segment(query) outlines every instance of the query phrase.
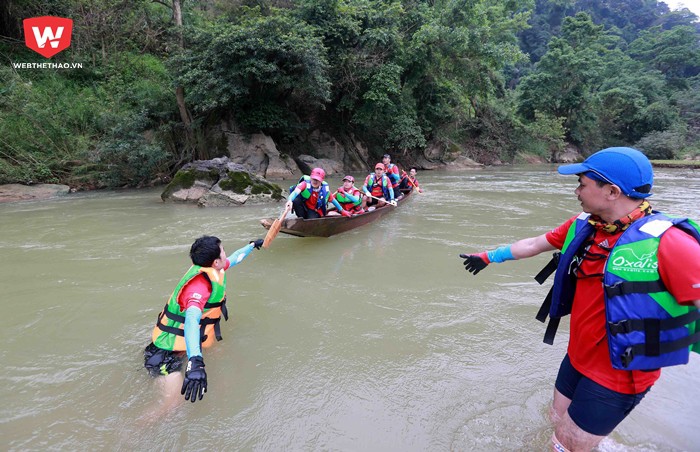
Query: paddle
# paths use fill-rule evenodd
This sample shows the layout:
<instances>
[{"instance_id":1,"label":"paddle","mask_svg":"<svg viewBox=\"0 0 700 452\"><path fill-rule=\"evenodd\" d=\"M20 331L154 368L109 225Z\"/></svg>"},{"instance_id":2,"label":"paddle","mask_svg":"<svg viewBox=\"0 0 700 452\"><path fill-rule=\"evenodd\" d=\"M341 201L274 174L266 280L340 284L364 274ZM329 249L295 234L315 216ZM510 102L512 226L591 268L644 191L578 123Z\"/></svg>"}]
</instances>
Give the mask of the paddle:
<instances>
[{"instance_id":1,"label":"paddle","mask_svg":"<svg viewBox=\"0 0 700 452\"><path fill-rule=\"evenodd\" d=\"M285 206L285 208L279 218L275 219L273 223L270 227L264 239L263 244L263 248L268 248L270 244L278 234L280 229L281 229L282 223L291 208L289 206Z\"/></svg>"},{"instance_id":2,"label":"paddle","mask_svg":"<svg viewBox=\"0 0 700 452\"><path fill-rule=\"evenodd\" d=\"M364 195L377 200L380 201L384 201L389 204L395 207L397 206L397 202L395 200L389 201L384 200L386 199L376 197L366 193L367 192L363 192Z\"/></svg>"},{"instance_id":3,"label":"paddle","mask_svg":"<svg viewBox=\"0 0 700 452\"><path fill-rule=\"evenodd\" d=\"M408 182L415 188L417 193L422 194L422 193L417 185L409 178L407 178Z\"/></svg>"}]
</instances>

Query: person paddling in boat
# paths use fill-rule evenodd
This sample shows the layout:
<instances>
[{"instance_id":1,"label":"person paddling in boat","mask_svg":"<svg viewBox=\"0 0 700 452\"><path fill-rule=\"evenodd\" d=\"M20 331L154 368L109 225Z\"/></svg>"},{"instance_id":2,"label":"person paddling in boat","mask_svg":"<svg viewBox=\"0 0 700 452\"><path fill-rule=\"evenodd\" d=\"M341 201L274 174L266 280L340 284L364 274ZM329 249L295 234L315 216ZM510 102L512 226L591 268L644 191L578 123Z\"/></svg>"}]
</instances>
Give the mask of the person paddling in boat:
<instances>
[{"instance_id":1,"label":"person paddling in boat","mask_svg":"<svg viewBox=\"0 0 700 452\"><path fill-rule=\"evenodd\" d=\"M387 202L394 201L394 193L390 179L384 174L385 170L385 167L383 163L376 163L374 173L368 175L362 187L363 193L366 195L361 207L366 210L371 206L376 205L380 207L384 206Z\"/></svg>"},{"instance_id":2,"label":"person paddling in boat","mask_svg":"<svg viewBox=\"0 0 700 452\"><path fill-rule=\"evenodd\" d=\"M552 451L588 451L597 446L641 401L659 377L661 367L688 363L690 352L700 350L700 226L690 219L668 216L653 210L648 201L653 184L652 166L645 155L633 148L617 147L600 150L581 163L559 166L559 174L578 174L578 186L575 191L583 211L547 233L479 254L463 254L465 269L476 275L489 264L532 257L546 251L562 250L536 278L541 283L554 271L554 284L537 316L542 321L550 317L544 342L552 344L560 317L571 314L568 349L556 377L550 415L554 428Z\"/></svg>"},{"instance_id":3,"label":"person paddling in boat","mask_svg":"<svg viewBox=\"0 0 700 452\"><path fill-rule=\"evenodd\" d=\"M202 352L202 348L207 348L221 340L220 325L221 317L228 319L226 304L226 270L240 263L255 249L260 249L263 243L262 239L254 240L227 257L220 240L212 236L204 236L199 238L191 245L190 254L192 265L179 282L158 318L152 333L152 342L144 349L144 366L154 378L162 375L164 392L162 399L165 406L159 408L166 410L177 405L182 399L177 397L178 388L185 399L194 402L202 399L208 388L208 384ZM181 372L182 364L187 361L184 379Z\"/></svg>"},{"instance_id":4,"label":"person paddling in boat","mask_svg":"<svg viewBox=\"0 0 700 452\"><path fill-rule=\"evenodd\" d=\"M398 199L403 195L399 188L401 178L398 166L391 162L391 156L388 154L383 154L382 162L385 168L385 175L390 179L394 197L394 199Z\"/></svg>"},{"instance_id":5,"label":"person paddling in boat","mask_svg":"<svg viewBox=\"0 0 700 452\"><path fill-rule=\"evenodd\" d=\"M423 190L420 188L419 183L416 177L417 173L417 169L415 167L411 167L408 174L404 171L402 171L402 177L399 186L400 190L409 190L414 189L418 191L419 193L423 193Z\"/></svg>"},{"instance_id":6,"label":"person paddling in boat","mask_svg":"<svg viewBox=\"0 0 700 452\"><path fill-rule=\"evenodd\" d=\"M325 171L320 168L314 168L311 172L309 176L302 176L296 186L290 187L290 194L288 198L287 205L299 218L309 219L318 218L326 216L329 202L333 204L341 215L348 217L352 214L341 207L338 201L330 194L328 184L324 181L325 177Z\"/></svg>"},{"instance_id":7,"label":"person paddling in boat","mask_svg":"<svg viewBox=\"0 0 700 452\"><path fill-rule=\"evenodd\" d=\"M346 175L342 181L342 185L333 194L334 198L338 201L342 208L354 215L364 213L362 206L363 195L361 191L354 186L355 178L350 175Z\"/></svg>"}]
</instances>

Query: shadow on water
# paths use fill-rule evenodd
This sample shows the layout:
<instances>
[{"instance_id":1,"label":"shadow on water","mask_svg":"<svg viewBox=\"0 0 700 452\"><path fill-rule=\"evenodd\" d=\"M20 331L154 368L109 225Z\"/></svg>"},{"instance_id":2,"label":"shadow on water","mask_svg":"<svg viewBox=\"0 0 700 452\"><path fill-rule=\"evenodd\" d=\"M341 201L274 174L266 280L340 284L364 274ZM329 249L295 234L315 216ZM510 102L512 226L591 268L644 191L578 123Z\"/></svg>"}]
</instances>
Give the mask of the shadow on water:
<instances>
[{"instance_id":1,"label":"shadow on water","mask_svg":"<svg viewBox=\"0 0 700 452\"><path fill-rule=\"evenodd\" d=\"M158 312L189 263L187 254L193 239L205 233L220 236L228 253L265 234L257 219L278 216L281 205L207 209L160 203L158 190L79 194L60 200L0 205L0 275L7 314L2 331L3 393L0 427L7 450L82 449L143 450L362 450L373 451L474 450L543 450L550 434L546 416L556 369L565 351L568 328L564 324L553 348L540 343L544 327L533 318L547 290L531 278L547 261L549 256L491 267L474 277L464 272L457 254L490 248L551 229L576 212L575 179L557 176L553 167L520 167L457 173L420 173L425 192L378 222L330 239L305 239L280 235L269 250L256 251L244 262L229 271L229 321L223 325L224 341L205 352L210 390L201 402L184 404L161 419L145 422L141 417L159 403L156 385L142 368L142 352ZM661 381L600 450L693 450L700 440L694 421L694 399L700 398L697 374L700 364L695 356L689 365L665 370ZM700 182L693 172L659 169L654 206L660 210L699 218Z\"/></svg>"}]
</instances>

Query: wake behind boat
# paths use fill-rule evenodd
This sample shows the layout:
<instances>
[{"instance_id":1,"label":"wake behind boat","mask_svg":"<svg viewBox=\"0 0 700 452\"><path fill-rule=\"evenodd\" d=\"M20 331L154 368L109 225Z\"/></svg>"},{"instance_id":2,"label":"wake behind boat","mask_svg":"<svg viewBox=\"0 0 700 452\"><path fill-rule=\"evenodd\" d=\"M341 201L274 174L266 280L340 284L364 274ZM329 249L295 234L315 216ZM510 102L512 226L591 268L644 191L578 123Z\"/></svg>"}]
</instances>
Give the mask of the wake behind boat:
<instances>
[{"instance_id":1,"label":"wake behind boat","mask_svg":"<svg viewBox=\"0 0 700 452\"><path fill-rule=\"evenodd\" d=\"M342 233L370 223L375 221L387 214L400 207L411 195L412 191L407 191L397 202L397 206L386 205L356 216L349 217L337 216L327 216L313 219L293 218L287 218L283 220L280 232L291 235L302 237L328 237ZM276 218L265 218L260 221L264 228L269 229Z\"/></svg>"}]
</instances>

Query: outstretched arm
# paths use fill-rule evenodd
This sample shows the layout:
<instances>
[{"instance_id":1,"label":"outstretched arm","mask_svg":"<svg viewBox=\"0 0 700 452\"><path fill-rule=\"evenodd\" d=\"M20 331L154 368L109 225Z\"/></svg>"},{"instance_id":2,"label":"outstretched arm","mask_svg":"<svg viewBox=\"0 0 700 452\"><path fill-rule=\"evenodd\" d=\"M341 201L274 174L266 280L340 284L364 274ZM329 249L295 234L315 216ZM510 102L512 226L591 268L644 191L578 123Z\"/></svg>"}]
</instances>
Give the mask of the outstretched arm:
<instances>
[{"instance_id":1,"label":"outstretched arm","mask_svg":"<svg viewBox=\"0 0 700 452\"><path fill-rule=\"evenodd\" d=\"M510 245L503 246L493 250L484 252L477 254L459 254L464 260L465 269L475 275L491 263L501 263L510 260L514 260L532 257L546 251L557 249L546 240L546 233L542 235L519 240Z\"/></svg>"},{"instance_id":2,"label":"outstretched arm","mask_svg":"<svg viewBox=\"0 0 700 452\"><path fill-rule=\"evenodd\" d=\"M255 247L255 242L252 242L236 251L226 259L229 261L229 268L239 263L245 259Z\"/></svg>"}]
</instances>

